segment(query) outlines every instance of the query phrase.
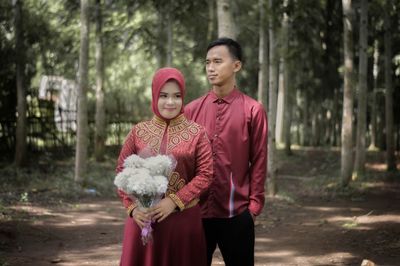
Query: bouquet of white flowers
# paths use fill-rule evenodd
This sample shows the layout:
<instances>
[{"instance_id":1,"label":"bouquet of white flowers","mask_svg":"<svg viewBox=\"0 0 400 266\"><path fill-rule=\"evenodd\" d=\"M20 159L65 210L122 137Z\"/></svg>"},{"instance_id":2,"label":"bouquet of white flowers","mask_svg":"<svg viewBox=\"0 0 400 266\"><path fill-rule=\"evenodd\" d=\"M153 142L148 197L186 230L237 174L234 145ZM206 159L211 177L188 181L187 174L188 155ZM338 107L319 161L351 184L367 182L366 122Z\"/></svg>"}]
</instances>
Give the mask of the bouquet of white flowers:
<instances>
[{"instance_id":1,"label":"bouquet of white flowers","mask_svg":"<svg viewBox=\"0 0 400 266\"><path fill-rule=\"evenodd\" d=\"M176 166L176 162L172 156L166 155L160 155L144 158L134 154L125 159L123 166L124 168L115 178L114 183L117 187L133 199L136 200L140 208L149 208L159 202L167 190L168 182L168 178ZM152 239L152 231L151 222L146 224L141 233L142 241L144 245Z\"/></svg>"}]
</instances>

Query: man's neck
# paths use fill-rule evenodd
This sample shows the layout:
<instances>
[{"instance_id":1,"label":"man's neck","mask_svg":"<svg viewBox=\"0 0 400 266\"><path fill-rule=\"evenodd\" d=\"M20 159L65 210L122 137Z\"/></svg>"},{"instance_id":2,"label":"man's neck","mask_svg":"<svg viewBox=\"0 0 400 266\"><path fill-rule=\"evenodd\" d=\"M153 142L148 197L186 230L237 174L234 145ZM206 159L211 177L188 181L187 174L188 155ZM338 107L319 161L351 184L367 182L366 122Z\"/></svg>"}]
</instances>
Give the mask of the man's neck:
<instances>
[{"instance_id":1,"label":"man's neck","mask_svg":"<svg viewBox=\"0 0 400 266\"><path fill-rule=\"evenodd\" d=\"M228 83L230 84L225 84L221 86L217 86L215 85L212 87L213 91L217 96L218 98L222 98L228 95L232 92L235 87L235 83Z\"/></svg>"}]
</instances>

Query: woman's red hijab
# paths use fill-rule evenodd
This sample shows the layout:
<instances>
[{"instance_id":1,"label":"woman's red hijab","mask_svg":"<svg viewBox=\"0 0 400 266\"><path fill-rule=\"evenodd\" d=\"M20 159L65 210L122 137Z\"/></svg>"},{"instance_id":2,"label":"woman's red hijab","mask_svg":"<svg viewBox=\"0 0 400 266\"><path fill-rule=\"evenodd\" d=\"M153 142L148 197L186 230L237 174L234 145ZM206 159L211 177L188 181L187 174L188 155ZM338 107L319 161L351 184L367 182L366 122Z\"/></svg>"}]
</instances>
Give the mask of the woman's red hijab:
<instances>
[{"instance_id":1,"label":"woman's red hijab","mask_svg":"<svg viewBox=\"0 0 400 266\"><path fill-rule=\"evenodd\" d=\"M170 68L162 68L158 70L155 74L153 78L152 85L152 110L154 114L163 119L166 120L164 117L162 117L158 109L158 103L160 92L165 83L171 80L176 81L179 87L181 93L182 101L184 100L185 88L185 82L183 74L175 68ZM184 109L183 104L179 114L182 114Z\"/></svg>"}]
</instances>

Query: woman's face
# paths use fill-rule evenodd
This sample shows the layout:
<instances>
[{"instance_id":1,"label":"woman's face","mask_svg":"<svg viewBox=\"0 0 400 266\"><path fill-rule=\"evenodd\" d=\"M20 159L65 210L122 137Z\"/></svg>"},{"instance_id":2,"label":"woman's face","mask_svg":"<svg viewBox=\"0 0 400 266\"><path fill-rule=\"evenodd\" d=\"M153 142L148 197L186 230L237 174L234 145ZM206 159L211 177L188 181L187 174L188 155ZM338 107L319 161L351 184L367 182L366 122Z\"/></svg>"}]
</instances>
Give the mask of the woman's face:
<instances>
[{"instance_id":1,"label":"woman's face","mask_svg":"<svg viewBox=\"0 0 400 266\"><path fill-rule=\"evenodd\" d=\"M158 108L159 112L163 118L167 119L171 119L176 117L180 112L182 107L183 102L182 101L182 97L178 84L174 81L167 81L169 82L165 83L160 92L160 93L158 101Z\"/></svg>"}]
</instances>

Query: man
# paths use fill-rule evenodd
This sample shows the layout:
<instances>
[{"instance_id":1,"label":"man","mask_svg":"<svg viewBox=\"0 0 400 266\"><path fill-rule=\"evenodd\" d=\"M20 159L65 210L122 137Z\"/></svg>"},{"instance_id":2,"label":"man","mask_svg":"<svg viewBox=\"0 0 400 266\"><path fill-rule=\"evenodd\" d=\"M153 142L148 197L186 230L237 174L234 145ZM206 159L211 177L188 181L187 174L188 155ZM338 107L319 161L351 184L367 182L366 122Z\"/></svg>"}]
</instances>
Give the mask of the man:
<instances>
[{"instance_id":1,"label":"man","mask_svg":"<svg viewBox=\"0 0 400 266\"><path fill-rule=\"evenodd\" d=\"M203 222L207 244L208 265L211 265L213 254L217 244L227 266L237 265L243 266L254 265L254 225L255 217L261 213L264 203L264 187L266 175L267 143L267 121L265 111L260 103L239 91L236 85L236 74L242 67L242 54L240 45L234 40L227 38L221 38L210 43L207 49L206 64L206 73L212 88L206 95L195 100L186 106L185 111L188 118L204 126L210 138L213 152L214 174L214 180L207 193L201 199Z\"/></svg>"}]
</instances>

